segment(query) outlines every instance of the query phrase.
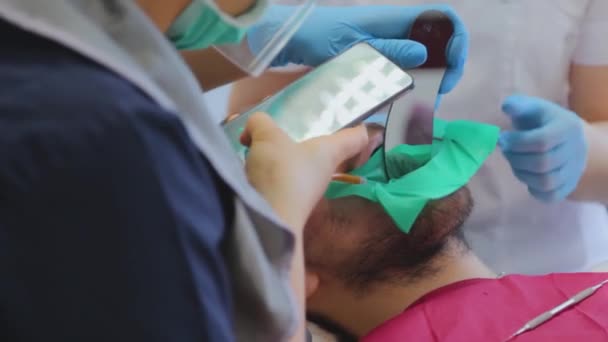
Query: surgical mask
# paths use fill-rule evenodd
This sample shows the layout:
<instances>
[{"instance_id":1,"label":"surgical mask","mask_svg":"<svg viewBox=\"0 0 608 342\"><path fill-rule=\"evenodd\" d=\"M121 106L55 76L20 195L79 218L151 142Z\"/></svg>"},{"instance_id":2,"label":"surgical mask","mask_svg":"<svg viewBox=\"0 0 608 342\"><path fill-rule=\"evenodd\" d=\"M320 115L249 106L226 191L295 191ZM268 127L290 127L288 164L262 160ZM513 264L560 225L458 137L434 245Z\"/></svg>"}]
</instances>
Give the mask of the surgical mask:
<instances>
[{"instance_id":1,"label":"surgical mask","mask_svg":"<svg viewBox=\"0 0 608 342\"><path fill-rule=\"evenodd\" d=\"M203 49L213 45L233 44L241 41L245 35L248 27L253 23L251 20L240 20L233 18L226 14L222 13L215 3L211 0L194 0L180 15L170 27L166 35L178 50L190 50Z\"/></svg>"}]
</instances>

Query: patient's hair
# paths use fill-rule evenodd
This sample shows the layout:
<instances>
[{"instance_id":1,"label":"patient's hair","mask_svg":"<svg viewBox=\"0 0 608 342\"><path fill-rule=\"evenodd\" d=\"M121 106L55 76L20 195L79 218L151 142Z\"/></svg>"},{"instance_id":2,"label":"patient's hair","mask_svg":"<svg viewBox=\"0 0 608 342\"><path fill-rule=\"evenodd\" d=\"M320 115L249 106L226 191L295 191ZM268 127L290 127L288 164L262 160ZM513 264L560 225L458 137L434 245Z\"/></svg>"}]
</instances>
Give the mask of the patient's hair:
<instances>
[{"instance_id":1,"label":"patient's hair","mask_svg":"<svg viewBox=\"0 0 608 342\"><path fill-rule=\"evenodd\" d=\"M305 234L306 261L308 267L327 271L338 277L353 290L364 293L373 284L389 282L404 285L435 274L438 270L432 260L443 252L447 243L456 243L464 251L468 250L460 228L472 210L472 201L468 188L464 188L451 195L436 201L429 202L418 217L409 233L402 232L380 205L360 198L347 198L330 201L329 208L321 222L322 228L316 227L311 228L318 233ZM350 249L346 251L340 248L341 244L351 245ZM334 241L319 242L310 239L324 239ZM326 235L318 229L331 229ZM335 239L345 239L345 243Z\"/></svg>"}]
</instances>

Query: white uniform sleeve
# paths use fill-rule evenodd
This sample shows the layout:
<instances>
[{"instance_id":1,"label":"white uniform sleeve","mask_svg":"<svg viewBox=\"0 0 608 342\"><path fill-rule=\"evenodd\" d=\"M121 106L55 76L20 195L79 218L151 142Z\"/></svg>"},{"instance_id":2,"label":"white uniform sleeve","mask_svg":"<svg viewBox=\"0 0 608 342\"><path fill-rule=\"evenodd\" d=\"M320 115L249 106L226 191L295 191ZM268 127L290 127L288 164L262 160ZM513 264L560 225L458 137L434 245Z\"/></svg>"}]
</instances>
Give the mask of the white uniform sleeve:
<instances>
[{"instance_id":1,"label":"white uniform sleeve","mask_svg":"<svg viewBox=\"0 0 608 342\"><path fill-rule=\"evenodd\" d=\"M578 39L578 43L574 54L573 61L575 64L590 65L608 65L608 0L590 0L585 16L581 24Z\"/></svg>"}]
</instances>

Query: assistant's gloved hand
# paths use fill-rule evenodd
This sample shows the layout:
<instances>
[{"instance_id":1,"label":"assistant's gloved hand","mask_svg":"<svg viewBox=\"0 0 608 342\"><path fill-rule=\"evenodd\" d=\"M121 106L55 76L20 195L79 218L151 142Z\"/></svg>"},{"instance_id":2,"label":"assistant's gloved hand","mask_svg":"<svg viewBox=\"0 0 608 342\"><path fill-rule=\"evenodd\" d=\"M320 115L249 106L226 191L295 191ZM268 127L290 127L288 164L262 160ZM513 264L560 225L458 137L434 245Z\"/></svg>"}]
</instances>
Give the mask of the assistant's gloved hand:
<instances>
[{"instance_id":1,"label":"assistant's gloved hand","mask_svg":"<svg viewBox=\"0 0 608 342\"><path fill-rule=\"evenodd\" d=\"M529 192L537 199L548 202L558 201L564 199L574 191L586 167L588 147L584 133L584 121L576 114L556 104L537 98L519 95L514 95L505 100L502 109L512 120L514 131L506 131L501 134L499 144L506 158L509 162L517 178L528 185Z\"/></svg>"},{"instance_id":2,"label":"assistant's gloved hand","mask_svg":"<svg viewBox=\"0 0 608 342\"><path fill-rule=\"evenodd\" d=\"M427 57L426 49L422 44L404 39L417 16L428 9L440 10L450 17L454 24L454 33L447 52L449 68L441 86L440 93L447 93L455 86L461 77L468 50L468 34L463 23L451 7L444 5L426 6L360 6L338 7L317 7L274 61L272 66L281 66L290 63L312 66L316 66L335 56L356 43L366 42L404 69L416 67L424 63ZM248 31L247 38L250 47L254 52L258 51L265 41L274 34L293 7L287 6L273 6L268 11L263 20Z\"/></svg>"}]
</instances>

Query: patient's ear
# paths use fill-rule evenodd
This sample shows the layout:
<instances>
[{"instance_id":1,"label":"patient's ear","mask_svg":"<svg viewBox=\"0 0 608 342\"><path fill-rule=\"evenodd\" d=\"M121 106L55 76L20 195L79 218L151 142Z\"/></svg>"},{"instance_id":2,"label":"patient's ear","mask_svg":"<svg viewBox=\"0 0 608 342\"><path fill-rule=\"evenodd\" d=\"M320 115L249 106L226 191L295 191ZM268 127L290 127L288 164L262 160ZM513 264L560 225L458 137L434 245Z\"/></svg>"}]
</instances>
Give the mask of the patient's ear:
<instances>
[{"instance_id":1,"label":"patient's ear","mask_svg":"<svg viewBox=\"0 0 608 342\"><path fill-rule=\"evenodd\" d=\"M317 290L319 286L319 278L318 274L307 270L306 272L305 281L305 285L306 297L307 299L313 295Z\"/></svg>"}]
</instances>

